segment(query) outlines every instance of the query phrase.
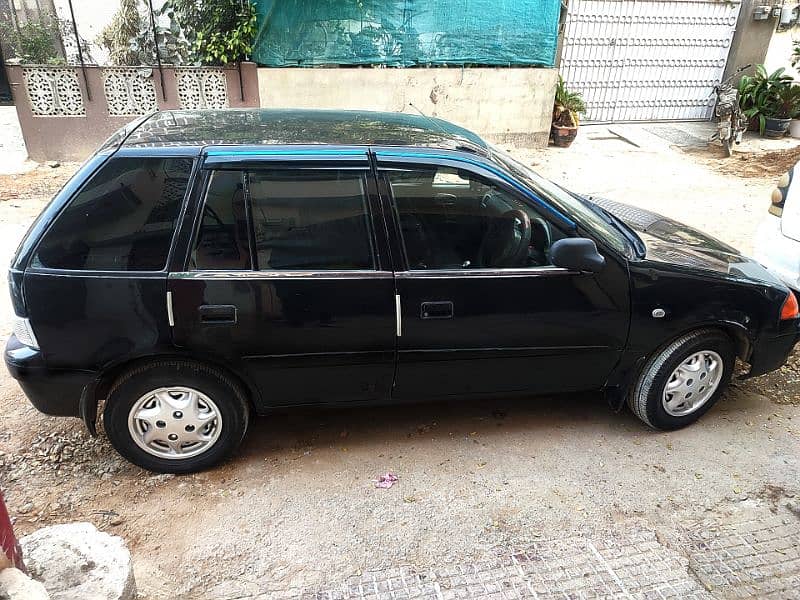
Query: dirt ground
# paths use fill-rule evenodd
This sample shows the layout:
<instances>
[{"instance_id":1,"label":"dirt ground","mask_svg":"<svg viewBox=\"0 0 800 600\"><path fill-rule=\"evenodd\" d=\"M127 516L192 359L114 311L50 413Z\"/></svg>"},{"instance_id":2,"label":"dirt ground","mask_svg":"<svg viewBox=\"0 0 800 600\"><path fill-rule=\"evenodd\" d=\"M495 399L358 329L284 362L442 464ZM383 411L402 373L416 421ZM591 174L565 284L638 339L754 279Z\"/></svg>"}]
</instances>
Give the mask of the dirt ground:
<instances>
[{"instance_id":1,"label":"dirt ground","mask_svg":"<svg viewBox=\"0 0 800 600\"><path fill-rule=\"evenodd\" d=\"M668 540L671 532L709 518L724 522L745 514L757 519L775 515L796 519L784 506L800 493L800 353L785 368L764 377L734 382L722 400L695 426L669 434L649 431L629 413L613 414L597 394L484 402L471 401L368 409L302 410L256 419L237 458L209 472L179 477L151 475L119 459L106 441L89 438L79 420L49 418L33 410L9 375L0 374L0 482L21 535L47 524L83 520L126 538L132 551L141 598L234 598L236 586L247 582L279 597L287 590L316 589L371 570L404 564L422 567L494 557L498 548L518 548L544 536L607 527L649 527ZM652 140L637 146L604 137L601 130L584 129L572 149L512 149L518 157L569 188L647 207L697 226L749 252L752 233L764 214L777 173L765 164L763 177L731 169L712 153L684 152ZM7 262L22 232L77 165L38 168L21 176L0 176L0 251ZM390 470L400 477L392 489L375 489L373 480ZM10 309L3 293L2 330L7 335Z\"/></svg>"},{"instance_id":2,"label":"dirt ground","mask_svg":"<svg viewBox=\"0 0 800 600\"><path fill-rule=\"evenodd\" d=\"M726 159L721 146L712 145L705 148L688 148L683 151L694 155L716 170L723 174L737 177L763 179L773 177L777 179L795 165L800 158L800 146L785 150L766 152L737 152L730 159Z\"/></svg>"}]
</instances>

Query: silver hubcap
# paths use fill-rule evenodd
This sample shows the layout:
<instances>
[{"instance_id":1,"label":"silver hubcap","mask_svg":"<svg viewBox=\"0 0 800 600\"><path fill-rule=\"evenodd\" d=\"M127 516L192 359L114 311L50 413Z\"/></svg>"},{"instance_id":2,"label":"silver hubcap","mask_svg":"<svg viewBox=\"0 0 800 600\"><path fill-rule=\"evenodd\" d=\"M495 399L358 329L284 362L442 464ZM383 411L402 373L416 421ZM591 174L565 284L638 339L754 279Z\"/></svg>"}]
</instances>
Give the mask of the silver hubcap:
<instances>
[{"instance_id":1,"label":"silver hubcap","mask_svg":"<svg viewBox=\"0 0 800 600\"><path fill-rule=\"evenodd\" d=\"M130 411L128 422L130 434L137 445L151 455L167 459L183 459L196 456L210 449L218 440L222 425L222 417L216 404L206 395L192 388L180 387L166 387L153 390L139 398Z\"/></svg>"},{"instance_id":2,"label":"silver hubcap","mask_svg":"<svg viewBox=\"0 0 800 600\"><path fill-rule=\"evenodd\" d=\"M705 404L711 397L719 386L723 372L723 361L718 353L706 350L692 354L675 369L668 380L663 393L663 407L668 414L674 416L683 416L693 413Z\"/></svg>"}]
</instances>

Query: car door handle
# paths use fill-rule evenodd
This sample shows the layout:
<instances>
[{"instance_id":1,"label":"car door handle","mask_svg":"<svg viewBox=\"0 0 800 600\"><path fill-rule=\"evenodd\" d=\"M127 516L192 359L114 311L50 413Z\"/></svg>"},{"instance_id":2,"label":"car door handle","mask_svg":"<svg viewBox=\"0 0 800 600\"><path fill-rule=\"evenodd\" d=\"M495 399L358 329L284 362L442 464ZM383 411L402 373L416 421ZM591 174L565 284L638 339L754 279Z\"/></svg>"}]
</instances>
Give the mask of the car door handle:
<instances>
[{"instance_id":1,"label":"car door handle","mask_svg":"<svg viewBox=\"0 0 800 600\"><path fill-rule=\"evenodd\" d=\"M423 302L421 305L421 319L448 319L453 318L454 314L453 305L452 301L438 301L436 302Z\"/></svg>"},{"instance_id":2,"label":"car door handle","mask_svg":"<svg viewBox=\"0 0 800 600\"><path fill-rule=\"evenodd\" d=\"M237 308L233 305L203 305L198 308L200 323L211 324L235 324L237 321Z\"/></svg>"}]
</instances>

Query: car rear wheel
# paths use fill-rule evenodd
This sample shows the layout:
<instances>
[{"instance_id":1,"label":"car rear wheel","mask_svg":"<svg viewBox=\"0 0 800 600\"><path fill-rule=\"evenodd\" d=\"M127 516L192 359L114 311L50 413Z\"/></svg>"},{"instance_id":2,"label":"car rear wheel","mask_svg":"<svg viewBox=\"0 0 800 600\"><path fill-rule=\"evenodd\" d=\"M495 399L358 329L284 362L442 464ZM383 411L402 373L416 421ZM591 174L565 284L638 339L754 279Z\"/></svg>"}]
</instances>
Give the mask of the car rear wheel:
<instances>
[{"instance_id":1,"label":"car rear wheel","mask_svg":"<svg viewBox=\"0 0 800 600\"><path fill-rule=\"evenodd\" d=\"M686 334L660 350L646 363L628 398L628 404L634 414L651 427L662 430L674 430L693 423L713 406L730 380L735 362L735 350L732 340L724 333L718 330L706 329Z\"/></svg>"},{"instance_id":2,"label":"car rear wheel","mask_svg":"<svg viewBox=\"0 0 800 600\"><path fill-rule=\"evenodd\" d=\"M244 393L240 386L221 371L212 367L186 361L162 361L141 366L128 372L119 378L109 393L103 415L105 430L113 446L126 459L148 470L163 473L184 473L202 470L219 462L231 454L242 441L248 425L249 409Z\"/></svg>"}]
</instances>

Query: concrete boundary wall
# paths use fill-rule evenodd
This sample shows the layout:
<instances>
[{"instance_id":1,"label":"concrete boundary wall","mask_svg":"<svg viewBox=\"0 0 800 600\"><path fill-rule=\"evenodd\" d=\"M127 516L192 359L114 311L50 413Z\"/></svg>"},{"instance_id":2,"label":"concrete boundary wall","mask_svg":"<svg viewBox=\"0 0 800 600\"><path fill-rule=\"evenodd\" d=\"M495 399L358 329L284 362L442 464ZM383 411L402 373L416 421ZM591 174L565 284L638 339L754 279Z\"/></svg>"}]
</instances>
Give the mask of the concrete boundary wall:
<instances>
[{"instance_id":1,"label":"concrete boundary wall","mask_svg":"<svg viewBox=\"0 0 800 600\"><path fill-rule=\"evenodd\" d=\"M764 63L772 37L778 22L777 18L771 16L767 19L761 20L753 20L753 11L757 6L770 4L753 0L742 0L740 7L736 30L732 40L725 71L723 78L727 78L733 75L738 68L750 64L754 65ZM751 76L755 70L750 68L743 73ZM791 56L787 55L785 61L787 65ZM736 76L735 83L739 80L741 76Z\"/></svg>"},{"instance_id":2,"label":"concrete boundary wall","mask_svg":"<svg viewBox=\"0 0 800 600\"><path fill-rule=\"evenodd\" d=\"M539 68L420 68L407 69L393 68L258 68L258 83L261 106L267 108L320 108L416 112L415 107L425 114L454 122L494 141L537 146L546 146L549 136L554 94L558 76L557 69Z\"/></svg>"},{"instance_id":3,"label":"concrete boundary wall","mask_svg":"<svg viewBox=\"0 0 800 600\"><path fill-rule=\"evenodd\" d=\"M5 65L8 75L23 136L29 157L34 161L69 160L82 161L116 130L142 115L157 110L173 109L259 107L256 67L253 63L243 63L241 85L237 67L188 68L164 67L163 87L158 69L150 67L86 67L86 82L80 67Z\"/></svg>"}]
</instances>

